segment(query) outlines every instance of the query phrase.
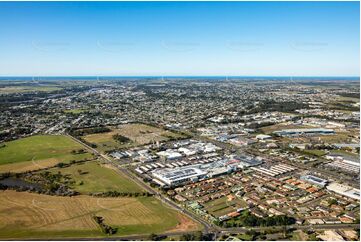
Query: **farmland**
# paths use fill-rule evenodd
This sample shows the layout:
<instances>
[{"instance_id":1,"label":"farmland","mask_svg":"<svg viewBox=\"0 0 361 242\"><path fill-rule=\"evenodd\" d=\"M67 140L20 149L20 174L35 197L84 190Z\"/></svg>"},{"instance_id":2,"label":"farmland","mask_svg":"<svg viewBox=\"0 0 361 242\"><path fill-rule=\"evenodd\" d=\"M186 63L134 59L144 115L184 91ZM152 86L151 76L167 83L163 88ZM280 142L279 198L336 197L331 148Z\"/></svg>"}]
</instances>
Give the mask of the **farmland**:
<instances>
[{"instance_id":1,"label":"farmland","mask_svg":"<svg viewBox=\"0 0 361 242\"><path fill-rule=\"evenodd\" d=\"M37 92L49 92L61 90L62 88L55 86L6 86L0 88L0 94L9 94L18 93Z\"/></svg>"},{"instance_id":2,"label":"farmland","mask_svg":"<svg viewBox=\"0 0 361 242\"><path fill-rule=\"evenodd\" d=\"M81 160L93 157L88 153L83 153L75 154L71 152L78 149L83 149L83 146L77 143L70 138L65 136L49 135L37 135L4 143L4 147L0 148L0 171L6 171L19 172L29 170L34 170L46 167L54 166L60 162L68 162L72 160Z\"/></svg>"},{"instance_id":3,"label":"farmland","mask_svg":"<svg viewBox=\"0 0 361 242\"><path fill-rule=\"evenodd\" d=\"M199 229L197 224L185 217L168 208L157 200L150 197L128 198L99 198L82 195L74 197L59 197L36 194L32 193L9 191L0 191L0 205L2 209L0 213L0 239L43 238L57 238L98 237L105 236L92 218L94 215L103 217L106 224L118 228L117 232L114 236L119 236L133 234L144 234L164 232L169 230L174 231L179 231L185 228L186 225L187 230L195 230Z\"/></svg>"},{"instance_id":4,"label":"farmland","mask_svg":"<svg viewBox=\"0 0 361 242\"><path fill-rule=\"evenodd\" d=\"M87 142L97 145L97 148L102 151L111 150L121 148L125 148L140 145L148 144L152 142L161 141L165 141L171 138L181 138L182 136L178 134L158 128L143 124L127 124L121 126L118 128L112 128L110 132L91 134L83 136L83 139ZM120 135L128 138L131 142L124 143L120 143L116 141L113 137L115 135Z\"/></svg>"},{"instance_id":5,"label":"farmland","mask_svg":"<svg viewBox=\"0 0 361 242\"><path fill-rule=\"evenodd\" d=\"M50 172L55 173L61 172L64 175L70 175L71 179L75 181L71 188L83 194L111 191L126 192L144 192L141 188L121 174L116 172L113 168L108 168L105 164L101 164L96 161L91 161L81 164L74 164L68 167L62 168L53 168L49 169Z\"/></svg>"},{"instance_id":6,"label":"farmland","mask_svg":"<svg viewBox=\"0 0 361 242\"><path fill-rule=\"evenodd\" d=\"M28 170L43 169L39 171L35 171L34 175L48 172L68 177L72 182L67 183L70 188L82 194L75 196L53 196L28 192L18 192L11 190L0 191L0 239L13 239L80 238L88 238L110 236L105 234L100 225L94 220L94 216L101 217L106 225L114 228L116 232L113 236L156 233L168 231L193 231L199 229L199 225L188 218L171 209L153 197L145 196L95 197L88 194L114 191L122 193L141 193L145 191L110 165L102 163L97 160L90 160L93 156L86 152L83 146L66 136L40 135L7 142L0 150L1 163L0 171L6 171L3 166L10 171L17 172ZM88 157L88 161L67 164L72 160L81 160ZM51 167L60 162L66 164L58 167ZM28 180L33 177L28 174ZM34 183L38 176L34 176Z\"/></svg>"}]
</instances>

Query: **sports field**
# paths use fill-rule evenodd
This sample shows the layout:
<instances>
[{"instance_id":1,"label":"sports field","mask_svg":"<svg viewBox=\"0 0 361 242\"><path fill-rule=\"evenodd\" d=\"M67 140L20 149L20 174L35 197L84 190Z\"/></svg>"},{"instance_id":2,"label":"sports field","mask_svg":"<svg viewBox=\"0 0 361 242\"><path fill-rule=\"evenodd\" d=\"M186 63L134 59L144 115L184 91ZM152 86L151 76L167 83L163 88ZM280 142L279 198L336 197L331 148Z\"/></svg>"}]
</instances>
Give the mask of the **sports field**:
<instances>
[{"instance_id":1,"label":"sports field","mask_svg":"<svg viewBox=\"0 0 361 242\"><path fill-rule=\"evenodd\" d=\"M4 147L0 148L0 172L4 172L8 171L17 172L32 170L53 166L60 162L68 162L72 160L81 160L92 157L91 153L77 154L70 153L74 150L84 149L84 147L66 136L54 135L37 135L32 137L22 138L14 141L6 142Z\"/></svg>"},{"instance_id":2,"label":"sports field","mask_svg":"<svg viewBox=\"0 0 361 242\"><path fill-rule=\"evenodd\" d=\"M158 141L165 141L171 138L178 138L183 136L178 134L158 128L143 124L126 124L116 128L112 128L112 131L110 132L91 134L82 137L84 140L90 143L96 144L98 150L103 151L140 145L142 145ZM121 144L114 140L113 136L117 134L126 137L132 141L126 144Z\"/></svg>"},{"instance_id":3,"label":"sports field","mask_svg":"<svg viewBox=\"0 0 361 242\"><path fill-rule=\"evenodd\" d=\"M71 188L83 194L95 193L108 191L129 192L135 193L138 192L144 192L140 187L133 182L128 179L122 174L113 169L108 165L102 164L97 161L89 161L82 164L74 164L69 167L61 168L53 168L49 169L50 172L55 173L61 172L64 175L70 175L71 179L75 181L75 184Z\"/></svg>"},{"instance_id":4,"label":"sports field","mask_svg":"<svg viewBox=\"0 0 361 242\"><path fill-rule=\"evenodd\" d=\"M113 236L118 236L134 234L141 234L158 233L168 231L199 230L198 225L186 217L169 208L154 198L150 197L126 198L99 198L82 195L74 197L60 197L37 194L33 193L9 191L0 191L0 239L8 239L65 238L88 237L98 237L105 236L92 218L94 215L103 217L105 224L118 228L117 233Z\"/></svg>"}]
</instances>

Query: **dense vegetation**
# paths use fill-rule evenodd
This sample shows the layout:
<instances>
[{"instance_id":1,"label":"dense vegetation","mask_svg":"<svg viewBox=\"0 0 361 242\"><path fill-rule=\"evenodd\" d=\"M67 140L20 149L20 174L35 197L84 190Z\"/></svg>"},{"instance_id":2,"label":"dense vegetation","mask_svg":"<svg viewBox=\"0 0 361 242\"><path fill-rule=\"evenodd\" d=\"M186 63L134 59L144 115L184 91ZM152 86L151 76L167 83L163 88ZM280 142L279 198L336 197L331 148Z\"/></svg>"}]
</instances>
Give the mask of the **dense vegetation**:
<instances>
[{"instance_id":1,"label":"dense vegetation","mask_svg":"<svg viewBox=\"0 0 361 242\"><path fill-rule=\"evenodd\" d=\"M128 143L132 142L131 141L130 139L126 137L119 134L116 134L112 136L114 140L115 140L121 144Z\"/></svg>"},{"instance_id":2,"label":"dense vegetation","mask_svg":"<svg viewBox=\"0 0 361 242\"><path fill-rule=\"evenodd\" d=\"M91 195L99 197L138 197L143 196L147 197L154 196L150 193L146 192L124 192L112 191L108 191L106 192L96 193L92 193Z\"/></svg>"},{"instance_id":3,"label":"dense vegetation","mask_svg":"<svg viewBox=\"0 0 361 242\"><path fill-rule=\"evenodd\" d=\"M2 185L1 188L3 190L9 189L13 189L17 191L27 191L40 193L49 195L68 196L73 196L79 193L69 188L75 182L68 175L64 175L60 172L54 174L48 171L41 171L39 172L29 172L13 174L11 173L7 173L1 174L0 180L8 178L12 179L11 185Z\"/></svg>"},{"instance_id":4,"label":"dense vegetation","mask_svg":"<svg viewBox=\"0 0 361 242\"><path fill-rule=\"evenodd\" d=\"M112 130L107 127L101 126L97 127L92 127L80 129L74 129L70 130L70 134L71 134L78 137L79 136L83 136L91 134L102 133L109 132Z\"/></svg>"},{"instance_id":5,"label":"dense vegetation","mask_svg":"<svg viewBox=\"0 0 361 242\"><path fill-rule=\"evenodd\" d=\"M226 221L220 222L218 224L224 227L237 227L252 226L250 227L257 226L275 226L288 225L295 224L296 221L295 218L286 216L287 215L278 215L271 217L260 218L252 214L248 211L245 211L239 216Z\"/></svg>"},{"instance_id":6,"label":"dense vegetation","mask_svg":"<svg viewBox=\"0 0 361 242\"><path fill-rule=\"evenodd\" d=\"M99 216L93 216L93 218L96 222L101 228L103 233L110 235L115 234L117 232L117 228L114 228L110 226L105 224L103 218Z\"/></svg>"}]
</instances>

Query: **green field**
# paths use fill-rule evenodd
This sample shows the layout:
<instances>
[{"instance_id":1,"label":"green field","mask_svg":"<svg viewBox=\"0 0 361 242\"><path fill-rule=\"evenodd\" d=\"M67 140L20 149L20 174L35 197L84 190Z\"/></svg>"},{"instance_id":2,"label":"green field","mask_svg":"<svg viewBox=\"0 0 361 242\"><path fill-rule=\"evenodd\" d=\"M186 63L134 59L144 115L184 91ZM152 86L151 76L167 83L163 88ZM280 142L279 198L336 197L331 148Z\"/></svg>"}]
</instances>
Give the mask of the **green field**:
<instances>
[{"instance_id":1,"label":"green field","mask_svg":"<svg viewBox=\"0 0 361 242\"><path fill-rule=\"evenodd\" d=\"M303 150L303 152L310 155L321 156L325 155L326 153L325 151L321 150Z\"/></svg>"},{"instance_id":2,"label":"green field","mask_svg":"<svg viewBox=\"0 0 361 242\"><path fill-rule=\"evenodd\" d=\"M68 162L72 160L80 160L92 157L92 155L88 153L80 154L72 154L71 151L76 150L83 149L84 147L67 136L53 135L38 135L30 137L22 138L14 141L6 142L4 147L0 148L0 171L13 171L12 168L17 171L25 169L30 169L40 167L47 167L52 166L60 162Z\"/></svg>"},{"instance_id":3,"label":"green field","mask_svg":"<svg viewBox=\"0 0 361 242\"><path fill-rule=\"evenodd\" d=\"M18 93L37 92L49 92L61 90L62 88L55 86L7 86L9 87L4 87L0 88L0 94L9 94Z\"/></svg>"},{"instance_id":4,"label":"green field","mask_svg":"<svg viewBox=\"0 0 361 242\"><path fill-rule=\"evenodd\" d=\"M78 114L85 112L89 111L87 110L89 109L71 109L67 110L64 110L65 113Z\"/></svg>"},{"instance_id":5,"label":"green field","mask_svg":"<svg viewBox=\"0 0 361 242\"><path fill-rule=\"evenodd\" d=\"M223 197L206 203L204 206L208 213L209 213L216 217L221 217L219 216L225 215L231 212L235 212L237 208L246 207L246 202L242 199L235 198L234 200L230 201L229 202L227 197Z\"/></svg>"},{"instance_id":6,"label":"green field","mask_svg":"<svg viewBox=\"0 0 361 242\"><path fill-rule=\"evenodd\" d=\"M111 168L109 168L103 164L103 165L96 161L91 161L81 164L74 164L68 167L62 168L53 168L49 169L50 172L57 173L60 171L63 175L69 174L75 183L71 188L83 194L111 191L126 192L144 192L140 187L120 173Z\"/></svg>"}]
</instances>

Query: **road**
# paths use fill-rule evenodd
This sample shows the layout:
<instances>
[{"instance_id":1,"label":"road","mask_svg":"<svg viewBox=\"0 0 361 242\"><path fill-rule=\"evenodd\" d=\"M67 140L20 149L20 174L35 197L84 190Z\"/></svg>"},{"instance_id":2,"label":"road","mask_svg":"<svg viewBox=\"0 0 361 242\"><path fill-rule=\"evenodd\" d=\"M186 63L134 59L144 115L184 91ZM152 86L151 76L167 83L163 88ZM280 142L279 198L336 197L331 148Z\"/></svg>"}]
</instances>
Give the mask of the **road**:
<instances>
[{"instance_id":1,"label":"road","mask_svg":"<svg viewBox=\"0 0 361 242\"><path fill-rule=\"evenodd\" d=\"M293 229L312 230L337 229L356 228L360 228L360 224L319 224L315 225L294 225L286 226L287 229ZM221 228L221 233L240 233L245 232L251 230L258 231L262 231L270 229L282 229L286 227L284 226L273 226L269 227L262 227L242 228L237 227L233 228Z\"/></svg>"},{"instance_id":2,"label":"road","mask_svg":"<svg viewBox=\"0 0 361 242\"><path fill-rule=\"evenodd\" d=\"M94 153L94 154L103 158L103 160L112 165L117 167L118 169L117 171L124 175L136 183L148 192L155 195L155 197L165 204L166 204L176 210L186 215L192 219L200 223L204 228L203 232L205 233L209 233L217 230L217 229L214 224L210 224L206 221L196 216L187 210L181 207L176 203L169 199L165 197L160 193L156 190L151 187L144 182L139 177L135 176L125 168L114 162L108 157L106 155L102 154L95 149L86 144L80 140L70 135L67 135L75 141L81 144Z\"/></svg>"}]
</instances>

